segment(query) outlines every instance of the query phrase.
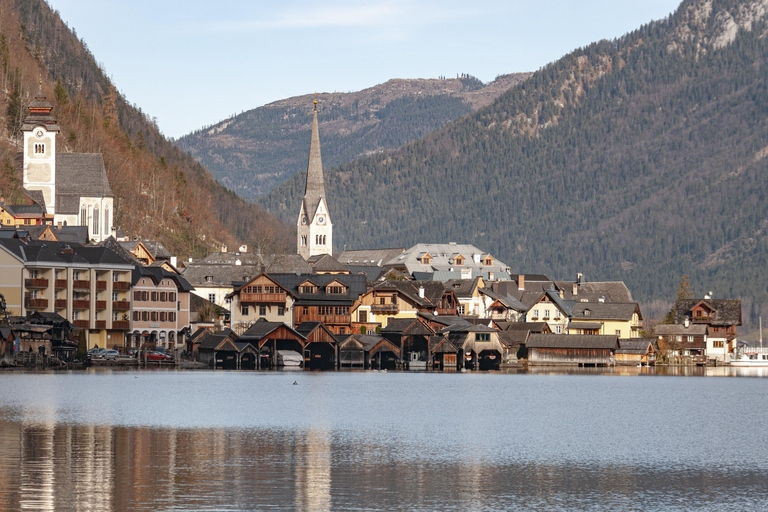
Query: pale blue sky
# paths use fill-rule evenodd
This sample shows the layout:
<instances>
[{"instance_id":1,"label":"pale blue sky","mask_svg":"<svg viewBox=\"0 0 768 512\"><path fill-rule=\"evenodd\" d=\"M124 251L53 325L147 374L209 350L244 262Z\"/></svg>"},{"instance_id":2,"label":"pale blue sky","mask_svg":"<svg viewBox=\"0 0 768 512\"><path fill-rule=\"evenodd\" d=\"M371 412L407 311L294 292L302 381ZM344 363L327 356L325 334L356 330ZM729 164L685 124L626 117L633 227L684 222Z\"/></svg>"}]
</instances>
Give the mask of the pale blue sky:
<instances>
[{"instance_id":1,"label":"pale blue sky","mask_svg":"<svg viewBox=\"0 0 768 512\"><path fill-rule=\"evenodd\" d=\"M459 1L451 0L372 0L365 2L341 0L308 1L154 0L47 0L84 41L127 99L155 118L164 134L175 138L233 115L287 97L314 92L356 91L396 78L433 78L469 72L487 83L500 74L535 70L573 50L597 40L615 38L651 20L664 18L678 6L680 0L645 0L637 2L618 0Z\"/></svg>"}]
</instances>

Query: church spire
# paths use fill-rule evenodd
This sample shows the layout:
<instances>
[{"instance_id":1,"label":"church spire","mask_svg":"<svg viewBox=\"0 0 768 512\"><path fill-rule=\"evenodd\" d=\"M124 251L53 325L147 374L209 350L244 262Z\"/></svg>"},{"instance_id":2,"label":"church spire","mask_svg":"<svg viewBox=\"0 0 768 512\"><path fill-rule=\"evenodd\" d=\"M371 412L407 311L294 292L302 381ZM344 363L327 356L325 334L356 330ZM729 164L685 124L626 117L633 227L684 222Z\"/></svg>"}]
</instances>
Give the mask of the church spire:
<instances>
[{"instance_id":1,"label":"church spire","mask_svg":"<svg viewBox=\"0 0 768 512\"><path fill-rule=\"evenodd\" d=\"M312 256L332 253L332 227L325 191L319 136L317 109L317 95L315 92L313 119L312 125L310 147L304 196L302 202L297 225L297 253L306 259Z\"/></svg>"},{"instance_id":2,"label":"church spire","mask_svg":"<svg viewBox=\"0 0 768 512\"><path fill-rule=\"evenodd\" d=\"M323 171L320 146L317 113L317 94L315 93L313 118L308 166L305 188L304 201L305 210L310 219L314 217L321 198L325 198L325 193Z\"/></svg>"}]
</instances>

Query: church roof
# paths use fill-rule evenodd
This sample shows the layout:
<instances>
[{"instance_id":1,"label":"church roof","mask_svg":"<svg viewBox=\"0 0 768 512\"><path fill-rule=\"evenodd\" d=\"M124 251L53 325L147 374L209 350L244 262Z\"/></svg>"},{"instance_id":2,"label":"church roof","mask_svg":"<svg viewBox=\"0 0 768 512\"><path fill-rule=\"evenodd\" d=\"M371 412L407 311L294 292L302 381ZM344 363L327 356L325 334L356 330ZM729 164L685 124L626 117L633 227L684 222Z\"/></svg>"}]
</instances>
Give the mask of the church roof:
<instances>
[{"instance_id":1,"label":"church roof","mask_svg":"<svg viewBox=\"0 0 768 512\"><path fill-rule=\"evenodd\" d=\"M317 113L317 107L315 103L312 127L310 149L306 181L305 192L303 200L305 212L311 222L316 212L321 200L325 198L325 194L322 163L320 147Z\"/></svg>"},{"instance_id":2,"label":"church roof","mask_svg":"<svg viewBox=\"0 0 768 512\"><path fill-rule=\"evenodd\" d=\"M56 214L78 214L81 197L114 197L109 184L102 154L97 153L58 153L56 157Z\"/></svg>"},{"instance_id":3,"label":"church roof","mask_svg":"<svg viewBox=\"0 0 768 512\"><path fill-rule=\"evenodd\" d=\"M61 130L56 120L51 113L53 107L40 90L34 99L29 105L29 113L22 125L22 131L27 131L32 130L37 126L44 125L47 131L56 132Z\"/></svg>"}]
</instances>

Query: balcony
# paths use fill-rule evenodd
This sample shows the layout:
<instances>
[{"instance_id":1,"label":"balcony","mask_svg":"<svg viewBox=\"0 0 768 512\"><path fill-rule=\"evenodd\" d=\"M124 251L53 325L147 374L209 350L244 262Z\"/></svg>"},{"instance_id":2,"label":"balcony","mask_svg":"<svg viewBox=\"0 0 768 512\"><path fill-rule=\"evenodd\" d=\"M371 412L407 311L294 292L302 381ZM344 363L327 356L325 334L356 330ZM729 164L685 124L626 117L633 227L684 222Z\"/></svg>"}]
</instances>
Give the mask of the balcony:
<instances>
[{"instance_id":1,"label":"balcony","mask_svg":"<svg viewBox=\"0 0 768 512\"><path fill-rule=\"evenodd\" d=\"M112 328L115 329L124 330L128 330L129 328L129 321L125 321L121 320L122 321L113 320L112 323Z\"/></svg>"},{"instance_id":2,"label":"balcony","mask_svg":"<svg viewBox=\"0 0 768 512\"><path fill-rule=\"evenodd\" d=\"M95 306L96 310L105 310L107 307L107 301L102 300L99 300L95 301Z\"/></svg>"},{"instance_id":3,"label":"balcony","mask_svg":"<svg viewBox=\"0 0 768 512\"><path fill-rule=\"evenodd\" d=\"M440 315L456 315L456 309L455 307L451 308L446 308L440 307L438 308L437 309L437 314Z\"/></svg>"},{"instance_id":4,"label":"balcony","mask_svg":"<svg viewBox=\"0 0 768 512\"><path fill-rule=\"evenodd\" d=\"M76 328L85 329L89 328L89 321L87 320L74 320L72 323Z\"/></svg>"},{"instance_id":5,"label":"balcony","mask_svg":"<svg viewBox=\"0 0 768 512\"><path fill-rule=\"evenodd\" d=\"M96 290L106 290L107 288L107 282L105 281L96 281Z\"/></svg>"},{"instance_id":6,"label":"balcony","mask_svg":"<svg viewBox=\"0 0 768 512\"><path fill-rule=\"evenodd\" d=\"M348 316L340 315L320 315L317 319L327 325L342 324L351 324L351 317L347 315Z\"/></svg>"},{"instance_id":7,"label":"balcony","mask_svg":"<svg viewBox=\"0 0 768 512\"><path fill-rule=\"evenodd\" d=\"M699 317L693 317L692 322L696 324L705 324L709 323L712 319L712 317L708 316L701 316Z\"/></svg>"},{"instance_id":8,"label":"balcony","mask_svg":"<svg viewBox=\"0 0 768 512\"><path fill-rule=\"evenodd\" d=\"M67 303L66 299L55 299L54 304L55 309L66 309L67 305Z\"/></svg>"},{"instance_id":9,"label":"balcony","mask_svg":"<svg viewBox=\"0 0 768 512\"><path fill-rule=\"evenodd\" d=\"M74 289L85 290L89 290L90 288L90 281L88 280L74 280L72 285Z\"/></svg>"},{"instance_id":10,"label":"balcony","mask_svg":"<svg viewBox=\"0 0 768 512\"><path fill-rule=\"evenodd\" d=\"M104 320L96 320L95 323L95 328L98 329L106 329L106 321Z\"/></svg>"},{"instance_id":11,"label":"balcony","mask_svg":"<svg viewBox=\"0 0 768 512\"><path fill-rule=\"evenodd\" d=\"M397 304L388 303L390 304L371 304L371 312L383 312L381 313L387 312L396 313L400 310Z\"/></svg>"},{"instance_id":12,"label":"balcony","mask_svg":"<svg viewBox=\"0 0 768 512\"><path fill-rule=\"evenodd\" d=\"M112 309L116 311L127 311L130 309L130 305L129 301L125 300L121 301L113 301L112 304Z\"/></svg>"},{"instance_id":13,"label":"balcony","mask_svg":"<svg viewBox=\"0 0 768 512\"><path fill-rule=\"evenodd\" d=\"M55 279L55 281L54 285L56 289L66 289L67 287L67 280L65 279Z\"/></svg>"},{"instance_id":14,"label":"balcony","mask_svg":"<svg viewBox=\"0 0 768 512\"><path fill-rule=\"evenodd\" d=\"M40 278L32 278L28 279L25 279L25 288L47 288L49 283L48 279Z\"/></svg>"},{"instance_id":15,"label":"balcony","mask_svg":"<svg viewBox=\"0 0 768 512\"><path fill-rule=\"evenodd\" d=\"M112 284L112 289L117 291L118 290L130 290L131 284L130 282L124 281L113 281Z\"/></svg>"},{"instance_id":16,"label":"balcony","mask_svg":"<svg viewBox=\"0 0 768 512\"><path fill-rule=\"evenodd\" d=\"M73 309L89 309L90 305L90 301L88 300L74 300L73 299L72 304Z\"/></svg>"},{"instance_id":17,"label":"balcony","mask_svg":"<svg viewBox=\"0 0 768 512\"><path fill-rule=\"evenodd\" d=\"M286 293L246 293L240 292L240 303L271 303L284 304L286 301Z\"/></svg>"},{"instance_id":18,"label":"balcony","mask_svg":"<svg viewBox=\"0 0 768 512\"><path fill-rule=\"evenodd\" d=\"M25 304L26 308L31 309L46 309L48 306L48 299L40 298L25 298Z\"/></svg>"}]
</instances>

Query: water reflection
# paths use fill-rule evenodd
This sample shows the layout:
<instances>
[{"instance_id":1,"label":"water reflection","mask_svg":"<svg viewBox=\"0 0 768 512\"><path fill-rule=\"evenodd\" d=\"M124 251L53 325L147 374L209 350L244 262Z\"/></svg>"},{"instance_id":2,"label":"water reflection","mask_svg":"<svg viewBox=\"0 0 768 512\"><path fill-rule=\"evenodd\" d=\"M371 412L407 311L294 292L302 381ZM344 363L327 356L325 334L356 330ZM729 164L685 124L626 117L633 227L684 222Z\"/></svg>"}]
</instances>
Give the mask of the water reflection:
<instances>
[{"instance_id":1,"label":"water reflection","mask_svg":"<svg viewBox=\"0 0 768 512\"><path fill-rule=\"evenodd\" d=\"M762 438L768 415L754 400L765 395L764 382L756 379L645 378L655 370L638 368L628 378L602 379L588 369L578 378L563 374L547 375L360 373L246 375L226 372L86 375L60 376L21 375L0 382L0 510L119 511L192 510L503 510L526 509L569 510L645 510L760 509L767 491L768 451ZM124 395L98 412L87 391L97 388L124 391ZM732 376L732 369L696 369L706 376ZM131 399L148 395L148 389L167 389L161 400ZM45 394L40 406L28 397ZM624 368L609 374L624 375Z\"/></svg>"}]
</instances>

